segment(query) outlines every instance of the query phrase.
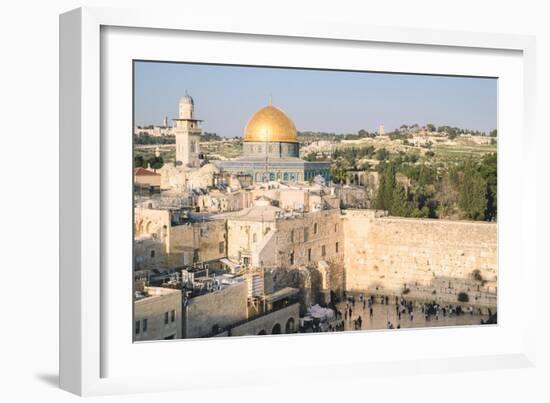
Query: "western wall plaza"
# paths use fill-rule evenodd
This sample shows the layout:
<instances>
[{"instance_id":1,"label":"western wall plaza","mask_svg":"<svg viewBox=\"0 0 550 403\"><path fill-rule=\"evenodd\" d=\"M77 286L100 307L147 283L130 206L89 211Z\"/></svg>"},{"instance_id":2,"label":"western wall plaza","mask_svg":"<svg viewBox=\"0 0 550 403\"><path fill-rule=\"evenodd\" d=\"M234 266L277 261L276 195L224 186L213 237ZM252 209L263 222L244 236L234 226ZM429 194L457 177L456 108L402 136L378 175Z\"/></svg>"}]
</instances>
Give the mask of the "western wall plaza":
<instances>
[{"instance_id":1,"label":"western wall plaza","mask_svg":"<svg viewBox=\"0 0 550 403\"><path fill-rule=\"evenodd\" d=\"M170 124L165 117L162 126L146 129L136 128L135 133L146 131L152 136L172 136L174 144L137 147L163 163L134 167L134 326L134 341L348 331L474 325L497 323L497 220L456 219L450 212L446 219L417 215L398 216L376 205L376 195L383 191L382 175L374 170L349 168L344 179L334 177L335 145L328 142L300 141L294 121L280 106L270 100L257 108L243 124L240 155L225 157L212 149L217 143L204 141L201 116L195 115L195 100L187 94L179 100L177 117ZM406 140L394 140L399 144L429 155L430 149L422 147L423 142L436 142L438 135L423 127L412 129ZM369 142L390 142L382 126ZM413 179L396 173L397 182L406 190ZM229 140L218 140L220 147L228 144ZM471 141L486 141L481 136Z\"/></svg>"}]
</instances>

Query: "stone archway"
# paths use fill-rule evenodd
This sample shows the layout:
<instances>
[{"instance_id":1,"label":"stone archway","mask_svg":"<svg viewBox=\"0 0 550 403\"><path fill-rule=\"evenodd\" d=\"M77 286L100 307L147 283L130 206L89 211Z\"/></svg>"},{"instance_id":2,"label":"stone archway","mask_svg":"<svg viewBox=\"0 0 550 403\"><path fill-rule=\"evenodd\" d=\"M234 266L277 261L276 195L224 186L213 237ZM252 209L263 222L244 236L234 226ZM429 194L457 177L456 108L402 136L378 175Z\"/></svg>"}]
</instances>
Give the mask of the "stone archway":
<instances>
[{"instance_id":1,"label":"stone archway","mask_svg":"<svg viewBox=\"0 0 550 403\"><path fill-rule=\"evenodd\" d=\"M257 335L265 335L267 334L265 330L263 330L263 329L259 331Z\"/></svg>"},{"instance_id":2,"label":"stone archway","mask_svg":"<svg viewBox=\"0 0 550 403\"><path fill-rule=\"evenodd\" d=\"M295 333L295 324L294 317L293 319L292 317L287 320L285 328L285 333L288 334Z\"/></svg>"},{"instance_id":3,"label":"stone archway","mask_svg":"<svg viewBox=\"0 0 550 403\"><path fill-rule=\"evenodd\" d=\"M143 227L144 227L143 223L143 219L140 219L137 224L136 229L136 234L137 236L141 236L143 233Z\"/></svg>"},{"instance_id":4,"label":"stone archway","mask_svg":"<svg viewBox=\"0 0 550 403\"><path fill-rule=\"evenodd\" d=\"M273 327L271 333L272 334L281 334L281 325L278 323L276 323Z\"/></svg>"}]
</instances>

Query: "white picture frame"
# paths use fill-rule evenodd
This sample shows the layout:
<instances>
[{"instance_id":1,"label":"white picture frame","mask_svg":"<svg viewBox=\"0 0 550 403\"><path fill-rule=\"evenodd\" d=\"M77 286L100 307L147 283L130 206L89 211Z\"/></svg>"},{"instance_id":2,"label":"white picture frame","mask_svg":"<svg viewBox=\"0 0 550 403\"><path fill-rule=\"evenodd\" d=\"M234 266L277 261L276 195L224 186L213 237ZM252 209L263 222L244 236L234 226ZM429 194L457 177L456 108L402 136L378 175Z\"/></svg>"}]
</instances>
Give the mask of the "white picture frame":
<instances>
[{"instance_id":1,"label":"white picture frame","mask_svg":"<svg viewBox=\"0 0 550 403\"><path fill-rule=\"evenodd\" d=\"M382 372L390 374L527 367L534 365L536 329L527 325L535 311L535 214L526 207L532 202L528 192L507 193L518 179L523 189L535 189L536 175L525 174L536 168L528 163L534 154L535 41L528 36L374 27L306 20L299 24L232 19L218 20L203 16L181 20L178 13L164 10L123 10L96 8L80 8L60 16L60 383L62 388L80 395L160 391L240 384L295 382L326 375L303 370L314 368L348 368L364 376ZM114 109L105 110L105 97L114 81L101 80L111 66L101 58L116 57L104 48L117 49L117 56L137 59L153 55L154 60L180 60L179 56L168 52L169 44L179 40L178 33L193 33L193 38L215 34L214 41L250 40L259 45L284 46L290 41L303 49L315 41L336 51L347 46L395 47L396 51L441 52L456 58L467 52L471 59L489 57L475 68L465 63L443 72L447 74L490 74L493 56L511 54L510 63L503 59L502 68L509 63L510 94L517 94L518 99L499 99L499 211L511 213L499 221L499 266L514 265L519 268L508 276L499 276L499 325L482 330L457 328L397 332L361 332L315 336L310 339L300 336L286 336L216 340L216 354L226 364L214 369L205 364L195 364L191 372L181 357L197 363L199 346L213 341L194 340L130 345L112 333L120 334L115 317L128 311L123 300L114 300L111 295L113 284L125 277L116 278L105 267L128 259L128 249L113 251L106 240L105 227L117 225L105 218L114 216L111 204L115 204L113 189L127 178L130 185L131 173L109 176L113 155L128 144L108 136ZM317 348L336 343L359 347L366 339L369 344L402 343L421 346L425 339L434 342L444 337L453 339L480 338L479 348L430 352L404 350L378 357L373 349L368 351L369 356L344 354L327 359L305 352L307 345ZM128 100L129 75L113 98L107 98L109 105L123 111L132 105L114 100ZM513 150L524 163L524 175L501 169L503 160L509 159ZM511 295L522 300L526 313L522 317L510 307L508 311L500 309ZM132 357L137 356L149 363L157 361L164 369L156 377L147 364L137 369ZM235 57L243 64L274 63L257 51L246 59ZM263 350L270 369L279 371L276 378L261 369L264 365L252 361ZM404 68L393 60L393 67L381 60L378 71L415 71L414 67ZM445 63L432 58L433 64L422 69L423 73L438 74ZM126 36L142 35L139 54L131 54L136 48ZM211 62L231 62L231 56L211 56ZM518 129L516 133L501 144L501 136L506 136L507 128ZM129 362L127 368L121 364L114 371L107 361ZM484 349L492 339L500 341L484 354ZM344 58L334 68L343 68L352 63ZM173 354L172 362L161 362L167 351ZM128 232L115 230L108 237L124 236ZM123 76L109 70L118 84ZM289 358L279 359L281 351L287 351ZM126 127L129 117L124 115L121 127ZM115 34L107 40L106 33ZM241 375L246 370L246 381Z\"/></svg>"}]
</instances>

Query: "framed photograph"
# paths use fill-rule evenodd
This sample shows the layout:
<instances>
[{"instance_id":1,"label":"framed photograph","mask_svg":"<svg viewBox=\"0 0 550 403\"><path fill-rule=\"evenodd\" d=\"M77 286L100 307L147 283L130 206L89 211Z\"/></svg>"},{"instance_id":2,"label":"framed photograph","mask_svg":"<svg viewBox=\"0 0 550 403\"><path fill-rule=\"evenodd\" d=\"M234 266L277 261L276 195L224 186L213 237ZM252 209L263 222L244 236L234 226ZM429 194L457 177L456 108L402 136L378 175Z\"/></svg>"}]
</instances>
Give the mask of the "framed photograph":
<instances>
[{"instance_id":1,"label":"framed photograph","mask_svg":"<svg viewBox=\"0 0 550 403\"><path fill-rule=\"evenodd\" d=\"M361 374L431 372L533 366L535 330L528 326L535 302L534 221L528 189L534 185L529 160L533 152L534 39L524 36L369 27L305 21L298 26L197 18L184 22L167 12L94 9L74 10L60 16L60 189L60 382L63 389L82 395L202 388L275 382L293 382L323 378L331 381L339 368Z\"/></svg>"}]
</instances>

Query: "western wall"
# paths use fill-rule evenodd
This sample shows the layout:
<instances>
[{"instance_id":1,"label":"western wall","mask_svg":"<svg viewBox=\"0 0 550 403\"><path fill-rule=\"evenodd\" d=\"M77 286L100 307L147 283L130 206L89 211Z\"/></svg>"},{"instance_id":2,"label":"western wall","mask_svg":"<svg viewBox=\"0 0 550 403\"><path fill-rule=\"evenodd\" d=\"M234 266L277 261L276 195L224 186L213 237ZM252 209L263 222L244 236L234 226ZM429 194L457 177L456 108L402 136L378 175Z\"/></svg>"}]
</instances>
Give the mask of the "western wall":
<instances>
[{"instance_id":1,"label":"western wall","mask_svg":"<svg viewBox=\"0 0 550 403\"><path fill-rule=\"evenodd\" d=\"M368 292L377 295L406 295L410 298L448 303L458 303L458 293L468 293L468 304L483 307L496 307L497 281L497 223L387 217L381 211L371 210L346 210L343 217L344 243L344 259L346 290L352 292Z\"/></svg>"}]
</instances>

